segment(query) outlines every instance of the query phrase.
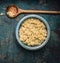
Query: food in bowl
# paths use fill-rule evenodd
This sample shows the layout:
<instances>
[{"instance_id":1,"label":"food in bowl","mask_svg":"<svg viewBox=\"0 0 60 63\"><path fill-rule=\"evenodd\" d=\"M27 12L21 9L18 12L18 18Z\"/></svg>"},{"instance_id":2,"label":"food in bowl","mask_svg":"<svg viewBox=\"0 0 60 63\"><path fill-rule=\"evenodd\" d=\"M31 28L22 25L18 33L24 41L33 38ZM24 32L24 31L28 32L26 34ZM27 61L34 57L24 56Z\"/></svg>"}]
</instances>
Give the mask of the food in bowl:
<instances>
[{"instance_id":1,"label":"food in bowl","mask_svg":"<svg viewBox=\"0 0 60 63\"><path fill-rule=\"evenodd\" d=\"M40 19L36 18L27 18L29 19L25 19L23 23L21 25L19 29L19 37L20 41L29 46L37 46L43 43L45 40L47 36L47 31L46 26Z\"/></svg>"}]
</instances>

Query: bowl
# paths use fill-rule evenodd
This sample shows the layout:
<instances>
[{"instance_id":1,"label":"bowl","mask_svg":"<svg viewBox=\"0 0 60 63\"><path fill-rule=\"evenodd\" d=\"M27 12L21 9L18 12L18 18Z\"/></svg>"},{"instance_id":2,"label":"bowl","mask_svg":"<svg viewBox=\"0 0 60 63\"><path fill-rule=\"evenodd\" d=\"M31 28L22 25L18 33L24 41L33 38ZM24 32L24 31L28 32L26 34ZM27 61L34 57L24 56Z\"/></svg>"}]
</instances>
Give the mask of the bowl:
<instances>
[{"instance_id":1,"label":"bowl","mask_svg":"<svg viewBox=\"0 0 60 63\"><path fill-rule=\"evenodd\" d=\"M42 17L38 15L32 14L25 16L18 22L16 29L16 38L19 44L24 48L28 50L36 50L40 49L44 46L45 46L49 39L50 35L50 27L47 21ZM25 22L23 21L29 18L37 18L41 20L46 26L47 30L47 36L44 42L41 44L37 46L33 46L33 47L26 45L20 41L18 32L20 27L22 23L23 22Z\"/></svg>"}]
</instances>

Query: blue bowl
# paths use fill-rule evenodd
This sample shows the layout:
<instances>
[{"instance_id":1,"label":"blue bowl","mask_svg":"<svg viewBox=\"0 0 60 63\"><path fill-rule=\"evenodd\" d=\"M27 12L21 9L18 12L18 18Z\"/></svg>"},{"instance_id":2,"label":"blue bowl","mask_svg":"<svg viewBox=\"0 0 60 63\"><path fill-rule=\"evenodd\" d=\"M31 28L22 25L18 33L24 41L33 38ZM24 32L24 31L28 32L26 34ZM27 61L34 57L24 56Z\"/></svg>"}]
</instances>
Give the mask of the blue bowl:
<instances>
[{"instance_id":1,"label":"blue bowl","mask_svg":"<svg viewBox=\"0 0 60 63\"><path fill-rule=\"evenodd\" d=\"M36 50L40 49L44 46L45 46L49 39L50 35L50 28L48 23L43 17L33 14L29 14L31 15L28 15L22 18L18 23L16 29L16 38L19 44L24 48L28 50ZM37 46L32 46L34 47L26 45L22 42L20 41L18 32L21 25L24 20L28 18L32 18L31 17L40 19L46 26L47 32L47 36L44 42L41 44Z\"/></svg>"}]
</instances>

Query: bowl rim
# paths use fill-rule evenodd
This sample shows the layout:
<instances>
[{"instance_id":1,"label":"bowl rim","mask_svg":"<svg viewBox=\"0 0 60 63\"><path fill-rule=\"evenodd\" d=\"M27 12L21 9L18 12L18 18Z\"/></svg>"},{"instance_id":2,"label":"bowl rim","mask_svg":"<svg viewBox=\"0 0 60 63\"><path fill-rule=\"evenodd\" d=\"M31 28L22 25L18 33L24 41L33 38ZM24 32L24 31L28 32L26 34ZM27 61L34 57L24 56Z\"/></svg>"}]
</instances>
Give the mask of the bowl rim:
<instances>
[{"instance_id":1,"label":"bowl rim","mask_svg":"<svg viewBox=\"0 0 60 63\"><path fill-rule=\"evenodd\" d=\"M16 38L19 44L24 48L28 50L37 50L43 47L44 46L45 46L49 39L50 35L50 28L48 22L46 21L47 20L42 17L38 15L32 14L29 15L27 15L22 18L18 23L16 27L16 31L15 32ZM32 47L24 44L20 41L18 34L18 33L20 26L25 19L30 18L32 17L37 18L41 20L41 21L45 23L47 30L48 34L46 40L41 44L37 46Z\"/></svg>"}]
</instances>

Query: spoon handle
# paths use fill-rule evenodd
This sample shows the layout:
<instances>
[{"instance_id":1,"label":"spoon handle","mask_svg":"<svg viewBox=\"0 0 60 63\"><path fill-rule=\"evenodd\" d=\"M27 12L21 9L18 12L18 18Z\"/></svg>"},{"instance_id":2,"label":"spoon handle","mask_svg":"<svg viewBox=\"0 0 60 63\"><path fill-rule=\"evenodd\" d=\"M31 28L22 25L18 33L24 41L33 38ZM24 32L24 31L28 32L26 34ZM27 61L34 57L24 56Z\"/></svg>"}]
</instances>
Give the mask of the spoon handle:
<instances>
[{"instance_id":1,"label":"spoon handle","mask_svg":"<svg viewBox=\"0 0 60 63\"><path fill-rule=\"evenodd\" d=\"M60 14L60 11L53 11L41 10L23 10L23 13L36 13L47 14Z\"/></svg>"}]
</instances>

